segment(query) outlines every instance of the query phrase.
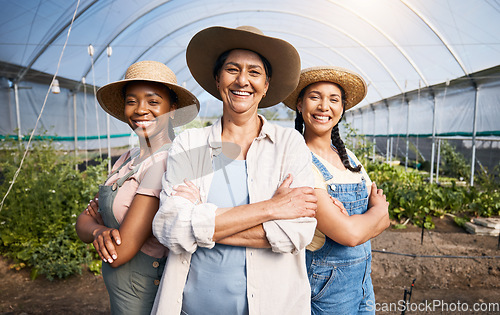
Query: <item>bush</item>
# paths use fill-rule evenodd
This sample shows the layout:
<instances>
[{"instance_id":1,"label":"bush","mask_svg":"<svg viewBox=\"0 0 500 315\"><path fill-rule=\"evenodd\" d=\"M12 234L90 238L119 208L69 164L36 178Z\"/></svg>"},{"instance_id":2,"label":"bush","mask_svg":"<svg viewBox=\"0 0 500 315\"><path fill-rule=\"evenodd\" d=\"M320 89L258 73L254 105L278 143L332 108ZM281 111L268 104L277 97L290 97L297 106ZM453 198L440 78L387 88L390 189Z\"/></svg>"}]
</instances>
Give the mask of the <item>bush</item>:
<instances>
[{"instance_id":1,"label":"bush","mask_svg":"<svg viewBox=\"0 0 500 315\"><path fill-rule=\"evenodd\" d=\"M66 152L56 151L50 141L39 141L32 145L17 179L0 212L0 253L14 260L17 266L32 266L32 278L43 273L48 279L63 278L75 273L81 273L82 265L90 265L96 254L91 245L86 245L78 239L74 227L77 217L97 191L99 183L104 182L107 166L105 162L95 166L90 166L83 172L76 171L77 159ZM15 141L3 141L2 156L0 166L0 194L4 196L19 165L23 152Z\"/></svg>"},{"instance_id":2,"label":"bush","mask_svg":"<svg viewBox=\"0 0 500 315\"><path fill-rule=\"evenodd\" d=\"M370 178L377 183L378 187L383 189L389 203L389 208L390 217L401 222L407 221L419 226L423 224L427 228L435 227L431 217L442 217L445 213L468 217L482 216L487 217L500 214L500 188L496 185L477 187L457 186L453 180L450 187L439 186L438 184L425 181L424 175L414 170L405 171L403 167L393 167L387 164L379 163L370 163L365 165Z\"/></svg>"}]
</instances>

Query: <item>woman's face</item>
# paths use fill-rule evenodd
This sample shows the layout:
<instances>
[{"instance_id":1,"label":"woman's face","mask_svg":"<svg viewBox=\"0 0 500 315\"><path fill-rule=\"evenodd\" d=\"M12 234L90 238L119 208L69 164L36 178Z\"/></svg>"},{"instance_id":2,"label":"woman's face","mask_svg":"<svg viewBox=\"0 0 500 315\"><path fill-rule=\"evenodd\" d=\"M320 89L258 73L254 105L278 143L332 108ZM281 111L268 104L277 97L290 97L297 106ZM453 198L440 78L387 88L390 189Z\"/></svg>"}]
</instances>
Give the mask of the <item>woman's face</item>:
<instances>
[{"instance_id":1,"label":"woman's face","mask_svg":"<svg viewBox=\"0 0 500 315\"><path fill-rule=\"evenodd\" d=\"M307 86L303 96L297 103L297 108L302 114L305 126L305 132L309 133L311 132L319 136L326 133L330 134L332 129L340 120L343 113L342 93L339 87L333 83L329 82L318 82Z\"/></svg>"},{"instance_id":2,"label":"woman's face","mask_svg":"<svg viewBox=\"0 0 500 315\"><path fill-rule=\"evenodd\" d=\"M171 109L173 109L168 88L160 83L151 82L137 81L127 85L125 93L125 103L124 112L130 127L135 131L137 135L150 138L161 132L167 132L169 113Z\"/></svg>"},{"instance_id":3,"label":"woman's face","mask_svg":"<svg viewBox=\"0 0 500 315\"><path fill-rule=\"evenodd\" d=\"M264 68L263 63L259 55L251 51L245 50L237 49L230 52L221 69L216 79L217 86L225 109L238 113L244 113L251 109L256 109L268 89L269 85Z\"/></svg>"}]
</instances>

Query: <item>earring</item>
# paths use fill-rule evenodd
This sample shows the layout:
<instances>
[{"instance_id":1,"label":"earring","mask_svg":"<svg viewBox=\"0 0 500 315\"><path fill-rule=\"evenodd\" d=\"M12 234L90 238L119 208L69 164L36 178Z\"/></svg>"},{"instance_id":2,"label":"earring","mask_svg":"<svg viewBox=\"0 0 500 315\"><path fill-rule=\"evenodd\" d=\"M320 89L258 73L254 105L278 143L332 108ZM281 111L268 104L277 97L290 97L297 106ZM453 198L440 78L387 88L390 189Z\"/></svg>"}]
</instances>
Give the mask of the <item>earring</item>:
<instances>
[{"instance_id":1,"label":"earring","mask_svg":"<svg viewBox=\"0 0 500 315\"><path fill-rule=\"evenodd\" d=\"M263 96L264 99L266 97L266 93L264 93Z\"/></svg>"}]
</instances>

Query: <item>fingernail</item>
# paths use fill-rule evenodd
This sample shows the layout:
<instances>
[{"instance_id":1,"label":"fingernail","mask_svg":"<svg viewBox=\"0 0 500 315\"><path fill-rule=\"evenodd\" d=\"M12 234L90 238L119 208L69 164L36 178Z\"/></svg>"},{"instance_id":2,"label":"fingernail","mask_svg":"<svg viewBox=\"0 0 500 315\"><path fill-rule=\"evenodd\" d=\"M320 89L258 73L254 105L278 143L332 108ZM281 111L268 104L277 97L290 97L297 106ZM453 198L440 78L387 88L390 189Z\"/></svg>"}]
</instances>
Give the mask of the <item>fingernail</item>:
<instances>
[{"instance_id":1,"label":"fingernail","mask_svg":"<svg viewBox=\"0 0 500 315\"><path fill-rule=\"evenodd\" d=\"M96 196L95 200L97 201L98 199Z\"/></svg>"},{"instance_id":2,"label":"fingernail","mask_svg":"<svg viewBox=\"0 0 500 315\"><path fill-rule=\"evenodd\" d=\"M119 246L121 244L121 240L117 239L119 240L116 240L116 242Z\"/></svg>"},{"instance_id":3,"label":"fingernail","mask_svg":"<svg viewBox=\"0 0 500 315\"><path fill-rule=\"evenodd\" d=\"M117 257L117 255L113 254L112 257L114 259L118 258Z\"/></svg>"},{"instance_id":4,"label":"fingernail","mask_svg":"<svg viewBox=\"0 0 500 315\"><path fill-rule=\"evenodd\" d=\"M107 261L104 257L103 260L103 261L107 263Z\"/></svg>"},{"instance_id":5,"label":"fingernail","mask_svg":"<svg viewBox=\"0 0 500 315\"><path fill-rule=\"evenodd\" d=\"M171 195L175 195L177 193L175 191L171 193Z\"/></svg>"},{"instance_id":6,"label":"fingernail","mask_svg":"<svg viewBox=\"0 0 500 315\"><path fill-rule=\"evenodd\" d=\"M114 261L111 259L110 258L108 262L111 263Z\"/></svg>"}]
</instances>

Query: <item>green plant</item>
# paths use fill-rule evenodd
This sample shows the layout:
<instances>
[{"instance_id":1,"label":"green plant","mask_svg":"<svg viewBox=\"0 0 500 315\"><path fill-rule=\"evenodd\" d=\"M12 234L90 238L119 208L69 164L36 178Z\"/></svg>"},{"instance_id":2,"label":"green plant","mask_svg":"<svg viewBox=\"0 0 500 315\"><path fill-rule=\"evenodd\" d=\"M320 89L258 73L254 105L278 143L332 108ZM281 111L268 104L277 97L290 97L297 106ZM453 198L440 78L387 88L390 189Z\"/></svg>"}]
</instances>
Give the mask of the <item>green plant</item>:
<instances>
[{"instance_id":1,"label":"green plant","mask_svg":"<svg viewBox=\"0 0 500 315\"><path fill-rule=\"evenodd\" d=\"M82 265L89 264L95 256L95 251L78 239L74 227L78 215L97 191L99 183L104 182L107 166L105 162L94 166L89 166L83 173L76 170L77 161L72 154L55 150L50 141L40 141L32 144L18 177L5 201L0 217L0 253L12 259L17 263L21 262L32 268L32 278L42 273L49 279L66 277L72 274L81 272ZM2 142L0 170L0 194L4 196L18 167L23 152L17 142L7 140Z\"/></svg>"},{"instance_id":2,"label":"green plant","mask_svg":"<svg viewBox=\"0 0 500 315\"><path fill-rule=\"evenodd\" d=\"M463 178L463 180L470 181L470 164L461 153L457 152L455 147L445 140L441 140L441 163L440 170L445 175L457 178Z\"/></svg>"}]
</instances>

